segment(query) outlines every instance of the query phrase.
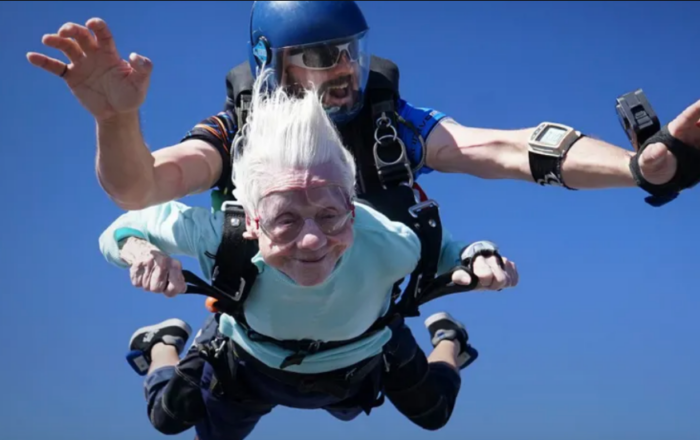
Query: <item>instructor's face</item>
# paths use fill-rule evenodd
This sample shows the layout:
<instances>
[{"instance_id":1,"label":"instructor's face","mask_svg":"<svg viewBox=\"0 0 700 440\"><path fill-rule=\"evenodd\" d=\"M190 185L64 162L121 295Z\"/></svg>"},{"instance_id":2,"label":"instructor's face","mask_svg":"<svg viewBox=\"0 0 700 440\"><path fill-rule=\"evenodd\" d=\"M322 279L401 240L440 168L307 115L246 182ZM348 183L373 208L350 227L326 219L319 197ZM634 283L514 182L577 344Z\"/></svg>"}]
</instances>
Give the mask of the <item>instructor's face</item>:
<instances>
[{"instance_id":1,"label":"instructor's face","mask_svg":"<svg viewBox=\"0 0 700 440\"><path fill-rule=\"evenodd\" d=\"M358 63L349 59L347 52L343 52L338 62L334 67L324 70L313 70L295 65L288 65L285 69L286 77L284 83L289 84L295 84L308 89L317 87L323 98L322 100L324 107L351 108L359 98L359 88L360 68Z\"/></svg>"}]
</instances>

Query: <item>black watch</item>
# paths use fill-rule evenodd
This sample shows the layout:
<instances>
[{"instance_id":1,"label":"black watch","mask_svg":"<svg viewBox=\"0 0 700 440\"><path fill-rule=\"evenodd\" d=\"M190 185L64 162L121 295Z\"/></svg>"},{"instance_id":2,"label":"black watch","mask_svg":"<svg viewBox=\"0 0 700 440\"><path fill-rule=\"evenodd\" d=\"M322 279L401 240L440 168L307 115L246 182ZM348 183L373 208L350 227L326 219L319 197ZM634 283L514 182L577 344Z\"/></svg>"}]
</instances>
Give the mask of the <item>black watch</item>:
<instances>
[{"instance_id":1,"label":"black watch","mask_svg":"<svg viewBox=\"0 0 700 440\"><path fill-rule=\"evenodd\" d=\"M528 151L531 174L536 183L542 185L551 185L564 187L568 189L572 189L564 183L561 171L563 161L570 148L585 135L568 126L549 122L542 122L535 130L528 141Z\"/></svg>"}]
</instances>

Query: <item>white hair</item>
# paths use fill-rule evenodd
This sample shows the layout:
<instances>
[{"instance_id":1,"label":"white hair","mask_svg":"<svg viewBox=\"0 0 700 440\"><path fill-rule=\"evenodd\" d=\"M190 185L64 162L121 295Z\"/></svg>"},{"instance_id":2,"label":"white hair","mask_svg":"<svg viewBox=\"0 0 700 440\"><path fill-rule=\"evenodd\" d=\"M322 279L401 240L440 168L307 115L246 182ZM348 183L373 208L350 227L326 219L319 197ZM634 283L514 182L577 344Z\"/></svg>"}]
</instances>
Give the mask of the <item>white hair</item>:
<instances>
[{"instance_id":1,"label":"white hair","mask_svg":"<svg viewBox=\"0 0 700 440\"><path fill-rule=\"evenodd\" d=\"M313 167L330 164L339 174L339 183L351 198L355 196L356 167L352 154L345 148L337 130L325 111L315 90L301 91L299 96L290 96L281 86L269 91L264 85L271 71L267 70L259 75L254 84L249 114L246 125L242 130L240 144L233 146L232 180L235 185L234 196L250 214L254 211L265 189L279 180L280 175L293 170L307 170Z\"/></svg>"}]
</instances>

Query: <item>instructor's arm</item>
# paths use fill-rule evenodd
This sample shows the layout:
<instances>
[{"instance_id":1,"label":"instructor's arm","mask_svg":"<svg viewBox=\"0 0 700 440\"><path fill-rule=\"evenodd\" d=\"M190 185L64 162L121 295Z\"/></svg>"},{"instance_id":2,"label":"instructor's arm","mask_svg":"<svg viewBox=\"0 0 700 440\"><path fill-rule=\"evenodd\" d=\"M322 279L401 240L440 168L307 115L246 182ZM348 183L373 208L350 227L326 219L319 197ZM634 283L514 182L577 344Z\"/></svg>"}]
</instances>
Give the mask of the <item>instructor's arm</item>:
<instances>
[{"instance_id":1,"label":"instructor's arm","mask_svg":"<svg viewBox=\"0 0 700 440\"><path fill-rule=\"evenodd\" d=\"M528 141L535 128L516 130L505 130L465 127L451 120L443 120L433 131L428 139L426 164L437 171L452 173L465 173L487 179L510 179L534 182L530 169L528 150ZM636 185L629 169L629 161L633 153L605 142L588 137L584 137L575 144L568 153L562 165L562 177L569 187L580 189L589 188L632 187Z\"/></svg>"},{"instance_id":2,"label":"instructor's arm","mask_svg":"<svg viewBox=\"0 0 700 440\"><path fill-rule=\"evenodd\" d=\"M189 139L179 144L150 152L143 139L137 113L118 116L109 120L97 122L97 144L96 173L101 186L113 201L124 210L136 210L177 199L209 189L218 181L222 171L222 161L220 153L210 144L200 139Z\"/></svg>"},{"instance_id":3,"label":"instructor's arm","mask_svg":"<svg viewBox=\"0 0 700 440\"><path fill-rule=\"evenodd\" d=\"M466 127L450 119L443 119L432 131L426 142L426 166L438 171L450 173L464 173L487 179L512 179L533 182L528 156L528 141L535 128L516 130L503 130ZM590 137L583 137L568 152L562 163L562 177L567 186L578 189L589 189L637 186L629 167L633 152ZM669 182L674 176L678 167L677 159L664 144L656 143L647 147L639 157L639 164L642 175L650 184L659 185ZM700 99L690 105L668 124L670 134L685 143L696 148L700 148Z\"/></svg>"}]
</instances>

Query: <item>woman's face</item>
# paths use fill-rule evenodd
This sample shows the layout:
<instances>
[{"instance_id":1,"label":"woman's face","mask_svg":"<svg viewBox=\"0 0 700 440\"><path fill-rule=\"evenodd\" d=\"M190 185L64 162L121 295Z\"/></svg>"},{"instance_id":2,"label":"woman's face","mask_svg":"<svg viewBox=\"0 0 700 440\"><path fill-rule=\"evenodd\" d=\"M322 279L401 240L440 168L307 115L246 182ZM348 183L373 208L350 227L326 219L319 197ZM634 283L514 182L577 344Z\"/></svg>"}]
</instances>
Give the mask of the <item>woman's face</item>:
<instances>
[{"instance_id":1,"label":"woman's face","mask_svg":"<svg viewBox=\"0 0 700 440\"><path fill-rule=\"evenodd\" d=\"M248 238L254 238L258 240L260 252L266 263L284 273L298 284L304 286L312 286L320 284L329 277L342 255L351 245L354 237L352 224L354 212L348 196L341 186L334 182L333 170L320 168L306 171L292 171L278 175L275 182L267 187L257 206L257 212L248 219Z\"/></svg>"}]
</instances>

